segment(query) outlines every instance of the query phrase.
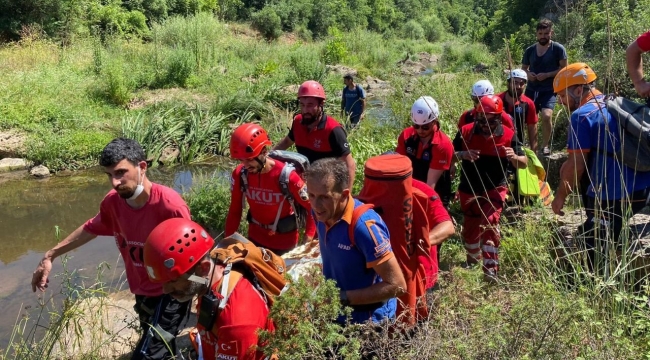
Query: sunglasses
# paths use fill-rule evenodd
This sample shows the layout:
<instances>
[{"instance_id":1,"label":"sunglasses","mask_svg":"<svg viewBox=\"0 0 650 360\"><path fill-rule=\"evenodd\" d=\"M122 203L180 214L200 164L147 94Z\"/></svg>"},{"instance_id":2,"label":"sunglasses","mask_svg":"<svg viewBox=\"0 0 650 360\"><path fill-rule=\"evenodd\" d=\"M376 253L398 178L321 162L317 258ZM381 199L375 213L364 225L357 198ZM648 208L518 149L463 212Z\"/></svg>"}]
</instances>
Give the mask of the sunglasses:
<instances>
[{"instance_id":1,"label":"sunglasses","mask_svg":"<svg viewBox=\"0 0 650 360\"><path fill-rule=\"evenodd\" d=\"M414 124L412 125L415 130L421 129L425 131L432 129L430 124L422 125Z\"/></svg>"}]
</instances>

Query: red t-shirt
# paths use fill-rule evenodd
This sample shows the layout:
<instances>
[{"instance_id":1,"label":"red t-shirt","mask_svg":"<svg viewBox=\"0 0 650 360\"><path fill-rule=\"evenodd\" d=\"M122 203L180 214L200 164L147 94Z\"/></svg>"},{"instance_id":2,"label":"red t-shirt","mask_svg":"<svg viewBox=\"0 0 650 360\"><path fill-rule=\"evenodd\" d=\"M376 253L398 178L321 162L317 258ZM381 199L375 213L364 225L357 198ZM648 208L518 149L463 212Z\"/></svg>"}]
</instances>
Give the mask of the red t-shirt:
<instances>
[{"instance_id":1,"label":"red t-shirt","mask_svg":"<svg viewBox=\"0 0 650 360\"><path fill-rule=\"evenodd\" d=\"M279 208L282 202L282 209L280 215L280 219L293 214L293 209L288 200L284 200L279 181L281 172L285 164L277 160L272 160L276 162L269 172L261 174L247 174L248 190L246 196L252 218L259 223L266 225L274 224ZM271 234L270 230L253 223L249 223L248 232L248 237L264 247L274 250L288 250L293 248L297 245L299 238L299 232L295 231L287 233L277 233ZM240 164L233 172L231 178L231 201L225 227L225 234L229 235L238 230L243 209L243 196L241 180L241 170L244 166ZM294 170L289 177L289 189L295 201L307 209L309 215L306 226L305 232L307 236L314 236L316 229L307 195L306 186L298 174Z\"/></svg>"},{"instance_id":2,"label":"red t-shirt","mask_svg":"<svg viewBox=\"0 0 650 360\"><path fill-rule=\"evenodd\" d=\"M125 202L115 190L111 190L101 202L99 213L93 218L87 221L83 226L84 230L95 235L113 236L124 261L127 278L130 290L134 295L157 296L162 295L162 284L150 282L143 260L143 247L146 240L152 230L163 221L172 218L180 218L191 219L188 207L180 195L172 189L152 182L151 192L147 203L139 209L134 209Z\"/></svg>"},{"instance_id":3,"label":"red t-shirt","mask_svg":"<svg viewBox=\"0 0 650 360\"><path fill-rule=\"evenodd\" d=\"M461 116L458 123L458 128L459 130L465 125L472 123L476 120L476 116L475 109L471 109L464 112ZM503 111L502 116L502 124L514 131L514 126L512 117Z\"/></svg>"},{"instance_id":4,"label":"red t-shirt","mask_svg":"<svg viewBox=\"0 0 650 360\"><path fill-rule=\"evenodd\" d=\"M224 359L241 360L259 360L264 359L263 353L250 348L258 344L258 330L275 330L272 321L268 318L269 310L263 298L247 279L242 277L235 286L224 308L219 314L212 331L206 331L203 326L197 324L198 335L200 336L201 346L203 353L203 359L208 360ZM216 283L212 290L219 297L217 288L220 283ZM200 300L197 309L200 308Z\"/></svg>"},{"instance_id":5,"label":"red t-shirt","mask_svg":"<svg viewBox=\"0 0 650 360\"><path fill-rule=\"evenodd\" d=\"M645 52L650 51L650 31L648 31L639 36L636 41L640 49Z\"/></svg>"},{"instance_id":6,"label":"red t-shirt","mask_svg":"<svg viewBox=\"0 0 650 360\"><path fill-rule=\"evenodd\" d=\"M413 187L423 192L429 199L426 211L430 230L434 228L438 225L446 221L451 221L451 217L445 208L438 194L426 183L413 179L412 184ZM427 289L433 286L437 280L439 270L439 266L437 260L437 246L431 246L430 253L430 265L426 263L426 259L421 259L421 262L425 262L424 264L427 280Z\"/></svg>"}]
</instances>

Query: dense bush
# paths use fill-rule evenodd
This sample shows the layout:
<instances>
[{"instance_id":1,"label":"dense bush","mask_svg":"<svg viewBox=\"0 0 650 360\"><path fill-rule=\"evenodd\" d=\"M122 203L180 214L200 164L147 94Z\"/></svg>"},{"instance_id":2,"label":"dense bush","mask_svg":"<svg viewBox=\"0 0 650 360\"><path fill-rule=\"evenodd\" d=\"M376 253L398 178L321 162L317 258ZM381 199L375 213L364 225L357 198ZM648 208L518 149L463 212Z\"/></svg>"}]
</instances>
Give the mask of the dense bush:
<instances>
[{"instance_id":1,"label":"dense bush","mask_svg":"<svg viewBox=\"0 0 650 360\"><path fill-rule=\"evenodd\" d=\"M273 40L279 38L282 33L282 21L280 17L272 7L266 7L261 10L252 14L252 26L259 31L266 39Z\"/></svg>"}]
</instances>

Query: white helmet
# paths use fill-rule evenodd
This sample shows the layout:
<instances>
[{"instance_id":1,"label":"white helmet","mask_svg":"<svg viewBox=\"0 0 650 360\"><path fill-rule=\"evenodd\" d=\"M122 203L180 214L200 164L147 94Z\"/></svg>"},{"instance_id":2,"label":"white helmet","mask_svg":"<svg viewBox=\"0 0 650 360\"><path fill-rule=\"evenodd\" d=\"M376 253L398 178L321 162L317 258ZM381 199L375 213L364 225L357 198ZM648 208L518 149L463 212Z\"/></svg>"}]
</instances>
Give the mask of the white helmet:
<instances>
[{"instance_id":1,"label":"white helmet","mask_svg":"<svg viewBox=\"0 0 650 360\"><path fill-rule=\"evenodd\" d=\"M509 80L512 78L518 78L527 81L527 74L524 70L520 69L514 69L510 72L509 72L507 76L507 80Z\"/></svg>"},{"instance_id":2,"label":"white helmet","mask_svg":"<svg viewBox=\"0 0 650 360\"><path fill-rule=\"evenodd\" d=\"M490 81L488 80L478 80L472 87L472 89L471 96L480 97L487 95L494 95L494 88Z\"/></svg>"},{"instance_id":3,"label":"white helmet","mask_svg":"<svg viewBox=\"0 0 650 360\"><path fill-rule=\"evenodd\" d=\"M431 122L438 119L439 115L439 108L437 103L432 97L428 96L422 96L415 101L411 109L411 118L414 124L423 125Z\"/></svg>"}]
</instances>

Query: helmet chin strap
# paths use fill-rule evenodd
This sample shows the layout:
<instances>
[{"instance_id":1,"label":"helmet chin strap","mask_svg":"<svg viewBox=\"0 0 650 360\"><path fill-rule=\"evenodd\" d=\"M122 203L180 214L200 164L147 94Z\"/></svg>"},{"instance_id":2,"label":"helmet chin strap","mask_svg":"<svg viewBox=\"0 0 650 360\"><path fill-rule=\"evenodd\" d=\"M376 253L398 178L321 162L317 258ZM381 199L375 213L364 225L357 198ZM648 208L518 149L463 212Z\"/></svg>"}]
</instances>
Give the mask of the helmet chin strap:
<instances>
[{"instance_id":1,"label":"helmet chin strap","mask_svg":"<svg viewBox=\"0 0 650 360\"><path fill-rule=\"evenodd\" d=\"M141 170L139 166L138 169L138 183L135 190L134 191L133 195L127 199L126 200L129 205L135 205L135 199L141 195L141 194L144 190L143 181L141 175Z\"/></svg>"}]
</instances>

